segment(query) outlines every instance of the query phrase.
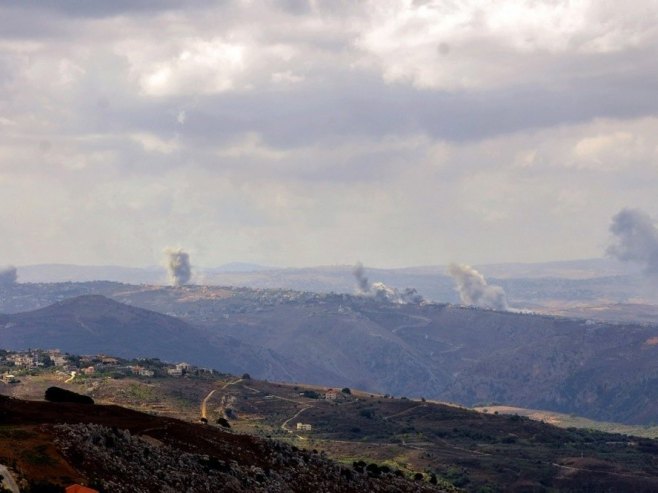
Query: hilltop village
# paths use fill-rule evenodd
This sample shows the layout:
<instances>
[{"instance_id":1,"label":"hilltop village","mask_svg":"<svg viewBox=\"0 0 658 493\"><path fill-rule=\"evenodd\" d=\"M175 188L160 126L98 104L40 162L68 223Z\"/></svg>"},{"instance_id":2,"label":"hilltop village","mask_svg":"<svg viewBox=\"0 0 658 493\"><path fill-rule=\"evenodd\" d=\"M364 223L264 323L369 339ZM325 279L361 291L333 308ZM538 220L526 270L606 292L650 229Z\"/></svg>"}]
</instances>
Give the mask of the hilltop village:
<instances>
[{"instance_id":1,"label":"hilltop village","mask_svg":"<svg viewBox=\"0 0 658 493\"><path fill-rule=\"evenodd\" d=\"M104 377L117 379L133 376L149 378L156 377L194 377L201 378L205 376L214 377L221 374L215 370L201 368L184 362L176 363L169 363L163 362L156 358L138 358L129 360L101 354L80 356L63 353L57 349L44 350L38 349L32 349L25 351L12 351L0 350L0 377L2 382L6 384L19 383L22 376L36 376L42 373L57 373L69 383L76 379L94 377Z\"/></svg>"}]
</instances>

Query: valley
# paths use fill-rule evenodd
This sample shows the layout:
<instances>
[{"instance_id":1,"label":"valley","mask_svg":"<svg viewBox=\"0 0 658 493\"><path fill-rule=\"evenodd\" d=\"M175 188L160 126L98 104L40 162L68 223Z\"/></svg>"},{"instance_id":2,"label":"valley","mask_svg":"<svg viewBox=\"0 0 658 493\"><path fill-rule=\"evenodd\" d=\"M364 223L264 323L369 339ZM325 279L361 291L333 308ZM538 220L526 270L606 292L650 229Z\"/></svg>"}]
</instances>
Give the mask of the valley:
<instances>
[{"instance_id":1,"label":"valley","mask_svg":"<svg viewBox=\"0 0 658 493\"><path fill-rule=\"evenodd\" d=\"M436 303L392 303L362 296L275 290L198 286L174 288L100 283L20 284L2 294L2 311L13 312L31 302L48 306L37 310L0 316L0 333L6 348L53 347L83 355L106 351L122 357L156 357L187 362L237 375L248 372L255 378L277 381L302 382L334 387L351 387L390 395L450 401L469 406L500 404L574 414L598 420L647 425L658 420L657 325L622 322L616 323L509 311L505 312Z\"/></svg>"}]
</instances>

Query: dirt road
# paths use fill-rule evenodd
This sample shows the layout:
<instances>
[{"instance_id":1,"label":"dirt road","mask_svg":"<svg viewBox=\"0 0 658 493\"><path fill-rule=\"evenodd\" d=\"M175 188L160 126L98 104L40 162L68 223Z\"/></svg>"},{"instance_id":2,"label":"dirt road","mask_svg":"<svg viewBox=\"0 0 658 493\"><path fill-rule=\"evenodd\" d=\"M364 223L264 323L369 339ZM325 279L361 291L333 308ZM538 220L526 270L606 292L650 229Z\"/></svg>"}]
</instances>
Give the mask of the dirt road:
<instances>
[{"instance_id":1,"label":"dirt road","mask_svg":"<svg viewBox=\"0 0 658 493\"><path fill-rule=\"evenodd\" d=\"M13 493L21 493L14 479L12 474L8 471L7 467L3 465L0 465L0 474L3 478L1 485Z\"/></svg>"}]
</instances>

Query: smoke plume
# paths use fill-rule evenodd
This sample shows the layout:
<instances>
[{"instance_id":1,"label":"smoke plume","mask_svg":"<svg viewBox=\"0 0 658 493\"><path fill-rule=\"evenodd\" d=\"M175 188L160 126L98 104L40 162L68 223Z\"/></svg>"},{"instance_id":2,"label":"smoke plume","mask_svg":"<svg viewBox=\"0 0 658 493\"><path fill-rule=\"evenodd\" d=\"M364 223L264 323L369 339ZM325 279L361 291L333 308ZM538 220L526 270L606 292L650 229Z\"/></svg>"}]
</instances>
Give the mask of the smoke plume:
<instances>
[{"instance_id":1,"label":"smoke plume","mask_svg":"<svg viewBox=\"0 0 658 493\"><path fill-rule=\"evenodd\" d=\"M12 266L7 266L9 267L0 268L0 286L11 286L15 284L17 280L17 269Z\"/></svg>"},{"instance_id":2,"label":"smoke plume","mask_svg":"<svg viewBox=\"0 0 658 493\"><path fill-rule=\"evenodd\" d=\"M360 295L370 297L382 302L387 302L391 303L404 304L410 303L419 304L424 301L423 297L419 294L415 288L407 288L401 291L396 288L390 287L382 282L375 282L371 285L366 277L363 265L359 262L354 268L353 273L357 282L357 293Z\"/></svg>"},{"instance_id":3,"label":"smoke plume","mask_svg":"<svg viewBox=\"0 0 658 493\"><path fill-rule=\"evenodd\" d=\"M488 284L483 275L469 265L450 264L449 273L455 282L456 286L456 290L459 294L462 303L466 305L472 305L499 310L508 310L509 308L505 292L502 287Z\"/></svg>"},{"instance_id":4,"label":"smoke plume","mask_svg":"<svg viewBox=\"0 0 658 493\"><path fill-rule=\"evenodd\" d=\"M623 209L613 217L610 232L614 235L616 242L607 248L607 254L626 262L633 262L643 265L647 274L653 277L658 277L658 229L650 216L641 210L633 209Z\"/></svg>"},{"instance_id":5,"label":"smoke plume","mask_svg":"<svg viewBox=\"0 0 658 493\"><path fill-rule=\"evenodd\" d=\"M355 266L353 270L353 274L357 282L357 289L359 294L366 294L370 292L370 287L368 279L365 274L365 270L363 264L359 261Z\"/></svg>"},{"instance_id":6,"label":"smoke plume","mask_svg":"<svg viewBox=\"0 0 658 493\"><path fill-rule=\"evenodd\" d=\"M191 277L191 267L189 259L189 254L180 249L167 248L165 251L166 259L166 266L169 278L173 285L178 287L187 284Z\"/></svg>"}]
</instances>

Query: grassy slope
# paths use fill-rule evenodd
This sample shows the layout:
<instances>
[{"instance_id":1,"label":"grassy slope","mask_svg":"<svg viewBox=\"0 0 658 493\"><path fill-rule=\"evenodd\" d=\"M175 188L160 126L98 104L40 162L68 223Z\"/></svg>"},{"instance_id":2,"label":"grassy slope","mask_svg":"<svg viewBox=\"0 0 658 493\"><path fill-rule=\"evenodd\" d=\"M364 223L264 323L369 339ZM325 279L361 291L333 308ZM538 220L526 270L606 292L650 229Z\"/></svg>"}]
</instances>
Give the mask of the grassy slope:
<instances>
[{"instance_id":1,"label":"grassy slope","mask_svg":"<svg viewBox=\"0 0 658 493\"><path fill-rule=\"evenodd\" d=\"M497 416L432 402L387 398L380 395L356 392L334 403L299 395L304 391L324 392L323 388L242 380L226 377L213 380L179 378L149 379L126 378L121 380L83 379L69 386L72 390L89 393L98 401L116 403L159 414L172 415L188 420L198 420L200 403L210 390L216 390L208 402L209 420L213 422L230 408L235 419L230 420L233 430L287 441L309 449L324 450L337 459L351 464L355 460L385 464L411 473L418 471L437 474L440 479L470 491L490 490L571 488L577 491L609 485L614 492L630 488L639 491L652 491L658 484L658 447L654 441L587 430L565 430L518 416ZM24 379L20 385L11 387L17 396L38 397L47 386L63 378L48 375ZM310 423L314 429L310 432L296 432L296 422Z\"/></svg>"},{"instance_id":2,"label":"grassy slope","mask_svg":"<svg viewBox=\"0 0 658 493\"><path fill-rule=\"evenodd\" d=\"M588 429L610 433L622 434L655 439L658 438L658 426L627 425L618 423L611 422L597 421L578 416L559 413L551 411L528 409L509 406L495 406L475 407L476 410L487 413L494 413L510 415L516 414L547 423L563 428L581 428Z\"/></svg>"}]
</instances>

